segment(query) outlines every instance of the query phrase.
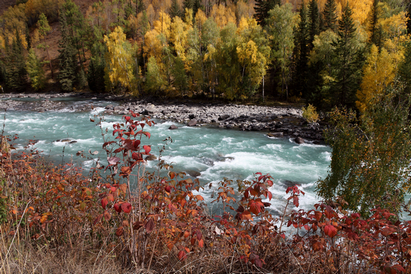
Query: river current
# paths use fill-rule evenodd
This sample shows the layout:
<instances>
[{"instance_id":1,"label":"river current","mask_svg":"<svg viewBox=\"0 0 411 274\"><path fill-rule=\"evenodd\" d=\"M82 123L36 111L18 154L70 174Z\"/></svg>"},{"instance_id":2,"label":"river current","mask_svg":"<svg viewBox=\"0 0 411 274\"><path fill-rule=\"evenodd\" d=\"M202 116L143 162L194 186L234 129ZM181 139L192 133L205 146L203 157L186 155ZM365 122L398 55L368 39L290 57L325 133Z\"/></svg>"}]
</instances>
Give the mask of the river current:
<instances>
[{"instance_id":1,"label":"river current","mask_svg":"<svg viewBox=\"0 0 411 274\"><path fill-rule=\"evenodd\" d=\"M198 180L203 184L213 183L211 188L206 187L201 193L204 197L206 202L210 202L218 188L217 183L225 178L236 180L251 180L256 172L271 175L274 179L274 185L271 189L274 198L271 202L271 209L275 212L281 211L284 207L287 195L285 193L286 188L291 182L300 184L306 194L300 200L301 208L310 209L319 200L314 193L316 180L326 177L331 159L331 149L326 145L303 144L299 145L288 138L268 138L264 132L252 132L222 129L210 126L196 127L191 127L167 121L156 121L156 126L144 128L152 134L150 139L143 137L142 144L148 144L152 146L152 153L157 156L164 144L163 140L171 136L172 142L167 144L165 150L162 154L162 159L173 165L175 171L199 172ZM108 101L60 99L67 105L62 110L44 112L0 111L1 116L5 115L4 130L6 135L12 135L17 134L19 138L15 142L16 149L22 150L29 140L36 140L34 147L42 153L58 163L71 161L87 170L91 168L99 159L105 161L106 157L101 149L103 142L100 127L95 125L98 119L97 115L102 113L106 104L116 104ZM107 115L101 127L109 129L109 136L113 124L122 120L120 115ZM76 112L76 107L93 104L94 109L84 112ZM75 155L82 150L93 160L85 160ZM154 170L158 161L148 161L147 170ZM69 139L76 142L69 143L56 141L63 139ZM168 130L171 124L178 126L177 130ZM88 150L100 152L95 155L89 154ZM89 121L95 119L95 124Z\"/></svg>"}]
</instances>

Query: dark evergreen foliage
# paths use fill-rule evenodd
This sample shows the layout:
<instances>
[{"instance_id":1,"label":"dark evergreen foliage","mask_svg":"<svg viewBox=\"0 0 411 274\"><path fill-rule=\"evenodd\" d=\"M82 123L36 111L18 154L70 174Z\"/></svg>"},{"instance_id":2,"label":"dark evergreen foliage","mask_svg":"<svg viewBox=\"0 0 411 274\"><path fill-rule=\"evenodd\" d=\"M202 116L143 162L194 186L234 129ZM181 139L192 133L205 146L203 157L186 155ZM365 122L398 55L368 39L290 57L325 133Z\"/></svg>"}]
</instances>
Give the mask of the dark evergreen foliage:
<instances>
[{"instance_id":1,"label":"dark evergreen foliage","mask_svg":"<svg viewBox=\"0 0 411 274\"><path fill-rule=\"evenodd\" d=\"M337 6L336 5L335 0L327 0L327 1L324 8L323 15L323 26L322 30L324 31L328 29L330 29L334 31L335 32L337 32L337 17L336 10Z\"/></svg>"},{"instance_id":2,"label":"dark evergreen foliage","mask_svg":"<svg viewBox=\"0 0 411 274\"><path fill-rule=\"evenodd\" d=\"M379 14L378 10L378 6L379 0L374 0L373 5L371 9L369 21L369 30L371 33L370 40L370 44L374 44L380 49L382 45L383 33L381 25L378 25Z\"/></svg>"},{"instance_id":3,"label":"dark evergreen foliage","mask_svg":"<svg viewBox=\"0 0 411 274\"><path fill-rule=\"evenodd\" d=\"M309 20L309 41L310 49L314 48L313 47L313 43L315 35L318 35L320 32L320 15L318 7L318 4L316 0L310 0L308 8Z\"/></svg>"},{"instance_id":4,"label":"dark evergreen foliage","mask_svg":"<svg viewBox=\"0 0 411 274\"><path fill-rule=\"evenodd\" d=\"M173 0L170 9L169 14L171 18L172 18L176 17L174 16L183 17L184 13L181 9L180 5L178 4L177 0Z\"/></svg>"},{"instance_id":5,"label":"dark evergreen foliage","mask_svg":"<svg viewBox=\"0 0 411 274\"><path fill-rule=\"evenodd\" d=\"M200 0L184 0L183 7L184 9L182 10L188 9L192 9L193 11L193 16L194 18L196 14L199 9L203 9L203 7Z\"/></svg>"},{"instance_id":6,"label":"dark evergreen foliage","mask_svg":"<svg viewBox=\"0 0 411 274\"><path fill-rule=\"evenodd\" d=\"M25 86L27 78L27 74L25 66L25 58L23 53L23 49L22 42L19 35L16 29L16 39L13 39L12 45L7 54L5 65L6 71L5 69L6 75L6 85L9 89L14 90L21 90Z\"/></svg>"},{"instance_id":7,"label":"dark evergreen foliage","mask_svg":"<svg viewBox=\"0 0 411 274\"><path fill-rule=\"evenodd\" d=\"M265 26L266 24L265 20L267 19L269 15L268 12L276 6L274 5L281 5L281 0L256 0L254 10L255 10L255 14L254 16L257 21L261 26Z\"/></svg>"},{"instance_id":8,"label":"dark evergreen foliage","mask_svg":"<svg viewBox=\"0 0 411 274\"><path fill-rule=\"evenodd\" d=\"M105 90L104 76L105 60L104 58L105 48L103 44L97 41L93 46L91 51L92 55L90 59L90 62L87 75L88 85L90 89L95 92L104 92Z\"/></svg>"},{"instance_id":9,"label":"dark evergreen foliage","mask_svg":"<svg viewBox=\"0 0 411 274\"><path fill-rule=\"evenodd\" d=\"M405 50L404 59L399 66L398 74L399 78L399 79L404 85L404 89L407 94L411 94L411 41L406 44Z\"/></svg>"},{"instance_id":10,"label":"dark evergreen foliage","mask_svg":"<svg viewBox=\"0 0 411 274\"><path fill-rule=\"evenodd\" d=\"M75 74L76 76L76 54L75 49L70 38L67 24L66 17L63 10L60 15L61 36L61 40L59 42L59 53L60 53L58 58L60 63L60 69L59 80L61 87L63 91L72 91L76 79Z\"/></svg>"},{"instance_id":11,"label":"dark evergreen foliage","mask_svg":"<svg viewBox=\"0 0 411 274\"><path fill-rule=\"evenodd\" d=\"M355 107L356 93L359 88L359 85L361 81L361 70L364 60L363 52L360 52L353 47L354 38L354 34L356 30L352 16L352 11L347 3L342 12L342 17L339 22L338 39L334 46L335 46L335 63L333 64L335 72L334 76L336 81L334 85L331 87L332 101L332 105L341 105L351 107Z\"/></svg>"},{"instance_id":12,"label":"dark evergreen foliage","mask_svg":"<svg viewBox=\"0 0 411 274\"><path fill-rule=\"evenodd\" d=\"M305 99L308 97L307 91L308 77L309 72L308 67L308 57L309 51L308 46L309 32L309 28L307 14L307 9L304 3L303 3L299 13L300 15L300 21L298 27L296 31L296 39L295 43L296 45L294 54L295 56L295 80L293 81L294 85L294 93L298 96L302 95Z\"/></svg>"}]
</instances>

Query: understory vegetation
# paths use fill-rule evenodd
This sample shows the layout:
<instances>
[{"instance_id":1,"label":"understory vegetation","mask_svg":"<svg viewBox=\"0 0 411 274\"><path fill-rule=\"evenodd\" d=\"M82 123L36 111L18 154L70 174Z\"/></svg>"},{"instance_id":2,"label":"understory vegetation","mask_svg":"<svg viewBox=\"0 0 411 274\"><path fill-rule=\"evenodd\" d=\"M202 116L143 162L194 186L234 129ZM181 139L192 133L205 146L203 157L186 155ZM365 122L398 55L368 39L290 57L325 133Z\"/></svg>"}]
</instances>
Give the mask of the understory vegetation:
<instances>
[{"instance_id":1,"label":"understory vegetation","mask_svg":"<svg viewBox=\"0 0 411 274\"><path fill-rule=\"evenodd\" d=\"M154 123L145 117L138 119L138 114L130 113L122 122L114 125L113 130L105 133L103 148L107 154L107 162L99 162L87 177L71 164L58 166L45 162L36 150L28 150L19 154L12 154L12 139L2 136L0 212L1 216L0 273L54 273L58 267L58 273L171 273L369 273L373 272L394 273L409 273L411 261L411 221L399 221L395 214L380 208L370 210L367 219L358 213L344 211L343 199L326 203L320 202L308 211L299 208L299 197L305 193L296 186L287 188L288 199L281 216L273 216L269 208L272 195L269 189L274 185L271 176L257 173L252 181L237 182L239 196L234 196L234 183L228 180L221 181L218 185L218 193L213 202L221 204L222 212L219 216L209 216L201 194L202 187L197 180L193 180L173 171L171 166L160 159L159 168L167 171L167 176L161 177L159 172L145 173L144 155L150 155L151 147L144 144L144 140L151 137L147 130Z\"/></svg>"}]
</instances>

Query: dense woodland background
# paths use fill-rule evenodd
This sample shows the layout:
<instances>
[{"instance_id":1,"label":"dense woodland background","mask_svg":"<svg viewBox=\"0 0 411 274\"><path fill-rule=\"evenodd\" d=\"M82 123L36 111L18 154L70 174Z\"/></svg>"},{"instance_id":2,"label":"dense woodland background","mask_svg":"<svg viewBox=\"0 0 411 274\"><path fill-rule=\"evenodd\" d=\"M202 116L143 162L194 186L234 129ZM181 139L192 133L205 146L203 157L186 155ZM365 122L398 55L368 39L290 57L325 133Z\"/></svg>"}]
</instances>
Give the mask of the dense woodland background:
<instances>
[{"instance_id":1,"label":"dense woodland background","mask_svg":"<svg viewBox=\"0 0 411 274\"><path fill-rule=\"evenodd\" d=\"M373 1L322 0L298 1L258 1L170 0L164 1L138 0L92 1L11 0L0 3L0 83L6 91L20 91L29 89L66 91L90 89L94 92L129 92L136 96L175 97L183 96L258 101L267 96L293 102L305 100L321 109L328 110L337 104L364 110L371 98L393 82L404 56L407 42L407 13L408 3L401 0Z\"/></svg>"}]
</instances>

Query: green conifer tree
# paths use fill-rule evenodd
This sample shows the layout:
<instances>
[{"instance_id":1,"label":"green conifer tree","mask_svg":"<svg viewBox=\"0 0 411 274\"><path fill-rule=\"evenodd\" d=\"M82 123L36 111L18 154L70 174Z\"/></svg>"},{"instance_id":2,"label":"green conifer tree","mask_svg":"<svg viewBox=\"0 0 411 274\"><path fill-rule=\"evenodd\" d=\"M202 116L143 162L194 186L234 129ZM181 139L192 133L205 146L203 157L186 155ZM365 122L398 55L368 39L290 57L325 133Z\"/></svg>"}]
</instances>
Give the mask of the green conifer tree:
<instances>
[{"instance_id":1,"label":"green conifer tree","mask_svg":"<svg viewBox=\"0 0 411 274\"><path fill-rule=\"evenodd\" d=\"M16 90L21 90L24 86L26 82L26 78L27 74L25 63L25 58L23 53L23 49L22 42L19 35L18 31L16 29L16 34L12 44L11 48L8 53L6 59L6 85L9 89Z\"/></svg>"},{"instance_id":2,"label":"green conifer tree","mask_svg":"<svg viewBox=\"0 0 411 274\"><path fill-rule=\"evenodd\" d=\"M92 55L90 59L90 62L87 75L88 85L90 89L95 92L105 92L104 76L105 60L104 56L106 50L105 45L97 41L93 46L91 51Z\"/></svg>"},{"instance_id":3,"label":"green conifer tree","mask_svg":"<svg viewBox=\"0 0 411 274\"><path fill-rule=\"evenodd\" d=\"M318 7L318 4L316 0L310 0L308 8L309 20L309 45L311 50L313 47L313 43L315 36L319 34L320 32L320 15Z\"/></svg>"},{"instance_id":4,"label":"green conifer tree","mask_svg":"<svg viewBox=\"0 0 411 274\"><path fill-rule=\"evenodd\" d=\"M61 35L61 39L59 42L59 54L60 69L59 80L60 84L63 91L72 91L75 83L76 69L76 54L75 49L72 44L72 40L70 38L65 14L61 12L60 17Z\"/></svg>"},{"instance_id":5,"label":"green conifer tree","mask_svg":"<svg viewBox=\"0 0 411 274\"><path fill-rule=\"evenodd\" d=\"M254 17L261 26L265 26L266 24L266 20L269 16L268 12L273 9L276 5L281 5L281 0L255 0L255 8L254 6L255 13Z\"/></svg>"},{"instance_id":6,"label":"green conifer tree","mask_svg":"<svg viewBox=\"0 0 411 274\"><path fill-rule=\"evenodd\" d=\"M30 48L26 64L26 68L31 84L31 85L35 90L39 90L45 87L46 80L42 62L39 60L33 48Z\"/></svg>"},{"instance_id":7,"label":"green conifer tree","mask_svg":"<svg viewBox=\"0 0 411 274\"><path fill-rule=\"evenodd\" d=\"M378 6L379 0L375 0L373 1L373 5L371 8L369 22L369 30L371 34L369 42L370 44L374 44L380 49L382 45L383 41L383 34L382 27L378 22L380 16L379 14L379 10Z\"/></svg>"},{"instance_id":8,"label":"green conifer tree","mask_svg":"<svg viewBox=\"0 0 411 274\"><path fill-rule=\"evenodd\" d=\"M404 90L407 94L411 94L411 42L408 42L405 47L404 59L403 60L400 64L398 70L398 74L400 82L404 84Z\"/></svg>"},{"instance_id":9,"label":"green conifer tree","mask_svg":"<svg viewBox=\"0 0 411 274\"><path fill-rule=\"evenodd\" d=\"M355 45L355 36L356 28L352 16L352 11L348 4L343 8L342 17L339 22L338 37L337 42L333 45L335 46L334 71L335 75L334 76L335 82L331 89L331 93L333 97L331 100L334 105L341 105L351 107L355 106L356 95L355 95L361 81L361 70L363 62L363 56L362 49Z\"/></svg>"},{"instance_id":10,"label":"green conifer tree","mask_svg":"<svg viewBox=\"0 0 411 274\"><path fill-rule=\"evenodd\" d=\"M298 95L301 94L306 98L308 97L307 91L308 77L309 70L308 69L308 57L309 51L308 47L309 31L309 27L307 13L307 9L304 3L303 3L299 12L300 16L300 21L296 31L296 45L294 53L295 57L295 80L293 81L294 85L294 93Z\"/></svg>"},{"instance_id":11,"label":"green conifer tree","mask_svg":"<svg viewBox=\"0 0 411 274\"><path fill-rule=\"evenodd\" d=\"M336 0L327 0L327 1L324 8L323 15L323 26L322 30L324 31L328 29L330 29L335 32L337 32L337 16L336 11L337 7L335 1Z\"/></svg>"},{"instance_id":12,"label":"green conifer tree","mask_svg":"<svg viewBox=\"0 0 411 274\"><path fill-rule=\"evenodd\" d=\"M180 6L177 1L178 0L173 0L172 3L171 7L170 8L169 14L171 18L174 18L175 16L182 17L183 13Z\"/></svg>"}]
</instances>

